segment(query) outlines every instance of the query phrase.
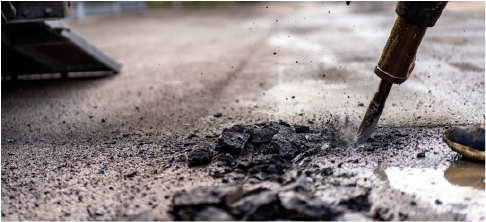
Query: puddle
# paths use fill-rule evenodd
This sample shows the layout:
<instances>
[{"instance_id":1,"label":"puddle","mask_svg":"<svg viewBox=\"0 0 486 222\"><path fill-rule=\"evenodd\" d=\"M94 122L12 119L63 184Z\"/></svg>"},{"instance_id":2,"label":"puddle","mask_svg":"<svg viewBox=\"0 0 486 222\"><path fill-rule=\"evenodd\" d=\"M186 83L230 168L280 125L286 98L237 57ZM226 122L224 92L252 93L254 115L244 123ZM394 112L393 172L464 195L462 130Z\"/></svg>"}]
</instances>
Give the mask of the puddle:
<instances>
[{"instance_id":1,"label":"puddle","mask_svg":"<svg viewBox=\"0 0 486 222\"><path fill-rule=\"evenodd\" d=\"M419 199L427 203L439 212L451 211L455 213L465 214L467 220L485 220L485 215L484 211L485 203L485 167L484 163L473 163L460 160L452 163L449 167L441 169L425 169L403 168L391 167L375 173L378 178L389 181L391 187L397 189L410 195L414 195Z\"/></svg>"}]
</instances>

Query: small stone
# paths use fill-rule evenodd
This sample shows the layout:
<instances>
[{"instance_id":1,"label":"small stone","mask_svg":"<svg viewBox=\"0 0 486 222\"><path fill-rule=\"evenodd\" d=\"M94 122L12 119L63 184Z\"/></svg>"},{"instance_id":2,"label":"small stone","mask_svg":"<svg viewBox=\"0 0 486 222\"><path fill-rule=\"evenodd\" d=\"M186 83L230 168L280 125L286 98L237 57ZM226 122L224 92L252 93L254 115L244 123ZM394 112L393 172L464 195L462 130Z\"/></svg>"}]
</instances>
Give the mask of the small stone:
<instances>
[{"instance_id":1,"label":"small stone","mask_svg":"<svg viewBox=\"0 0 486 222\"><path fill-rule=\"evenodd\" d=\"M100 169L98 172L98 174L104 174L105 173L103 169Z\"/></svg>"},{"instance_id":2,"label":"small stone","mask_svg":"<svg viewBox=\"0 0 486 222\"><path fill-rule=\"evenodd\" d=\"M165 169L171 167L172 164L170 163L166 164L164 167Z\"/></svg>"},{"instance_id":3,"label":"small stone","mask_svg":"<svg viewBox=\"0 0 486 222\"><path fill-rule=\"evenodd\" d=\"M417 158L425 158L425 152L422 152L417 154Z\"/></svg>"},{"instance_id":4,"label":"small stone","mask_svg":"<svg viewBox=\"0 0 486 222\"><path fill-rule=\"evenodd\" d=\"M188 139L196 138L199 137L195 134L194 133L190 134L187 138Z\"/></svg>"},{"instance_id":5,"label":"small stone","mask_svg":"<svg viewBox=\"0 0 486 222\"><path fill-rule=\"evenodd\" d=\"M188 164L190 167L194 166L198 166L207 164L211 162L212 158L212 153L210 150L208 145L204 145L197 147L191 152L187 155Z\"/></svg>"},{"instance_id":6,"label":"small stone","mask_svg":"<svg viewBox=\"0 0 486 222\"><path fill-rule=\"evenodd\" d=\"M435 204L440 205L443 203L438 199L436 201L435 199Z\"/></svg>"},{"instance_id":7,"label":"small stone","mask_svg":"<svg viewBox=\"0 0 486 222\"><path fill-rule=\"evenodd\" d=\"M235 218L230 214L224 210L220 208L213 206L210 206L206 207L197 214L193 219L193 220L198 221L235 221Z\"/></svg>"},{"instance_id":8,"label":"small stone","mask_svg":"<svg viewBox=\"0 0 486 222\"><path fill-rule=\"evenodd\" d=\"M104 117L103 119L102 117L101 122L104 123L105 121Z\"/></svg>"},{"instance_id":9,"label":"small stone","mask_svg":"<svg viewBox=\"0 0 486 222\"><path fill-rule=\"evenodd\" d=\"M95 211L95 215L100 216L104 215L104 213L105 213L103 208L101 207L97 208L97 210Z\"/></svg>"},{"instance_id":10,"label":"small stone","mask_svg":"<svg viewBox=\"0 0 486 222\"><path fill-rule=\"evenodd\" d=\"M222 117L222 113L217 113L213 115L213 116L217 118Z\"/></svg>"},{"instance_id":11,"label":"small stone","mask_svg":"<svg viewBox=\"0 0 486 222\"><path fill-rule=\"evenodd\" d=\"M296 131L296 133L304 133L308 132L310 128L308 126L294 125L294 127Z\"/></svg>"},{"instance_id":12,"label":"small stone","mask_svg":"<svg viewBox=\"0 0 486 222\"><path fill-rule=\"evenodd\" d=\"M286 122L282 120L279 120L279 123L277 124L282 125L287 127L291 127L290 124L289 124Z\"/></svg>"},{"instance_id":13,"label":"small stone","mask_svg":"<svg viewBox=\"0 0 486 222\"><path fill-rule=\"evenodd\" d=\"M320 174L323 176L329 176L333 175L333 169L328 167L329 168L324 168L320 170Z\"/></svg>"},{"instance_id":14,"label":"small stone","mask_svg":"<svg viewBox=\"0 0 486 222\"><path fill-rule=\"evenodd\" d=\"M139 173L136 171L133 172L124 176L125 177L130 178L135 176Z\"/></svg>"},{"instance_id":15,"label":"small stone","mask_svg":"<svg viewBox=\"0 0 486 222\"><path fill-rule=\"evenodd\" d=\"M11 170L16 169L18 168L15 166L10 166L10 168Z\"/></svg>"}]
</instances>

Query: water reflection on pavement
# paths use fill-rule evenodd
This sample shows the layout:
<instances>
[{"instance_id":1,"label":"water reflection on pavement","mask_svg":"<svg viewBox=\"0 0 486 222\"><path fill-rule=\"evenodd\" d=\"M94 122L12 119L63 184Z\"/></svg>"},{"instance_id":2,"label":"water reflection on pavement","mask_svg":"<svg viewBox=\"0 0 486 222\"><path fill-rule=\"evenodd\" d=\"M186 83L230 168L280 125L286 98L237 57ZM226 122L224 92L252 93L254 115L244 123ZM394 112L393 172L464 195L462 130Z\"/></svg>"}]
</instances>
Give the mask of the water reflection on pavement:
<instances>
[{"instance_id":1,"label":"water reflection on pavement","mask_svg":"<svg viewBox=\"0 0 486 222\"><path fill-rule=\"evenodd\" d=\"M473 187L481 190L485 190L485 167L484 163L478 163L468 162L461 160L459 160L454 162L445 170L444 174L444 178L450 183L458 186Z\"/></svg>"},{"instance_id":2,"label":"water reflection on pavement","mask_svg":"<svg viewBox=\"0 0 486 222\"><path fill-rule=\"evenodd\" d=\"M388 180L391 187L415 196L440 212L450 211L457 213L465 214L467 220L485 220L485 215L484 211L485 203L485 167L484 162L478 162L462 160L455 160L447 168L427 169L405 168L391 167L384 170L375 171L375 175L382 180Z\"/></svg>"}]
</instances>

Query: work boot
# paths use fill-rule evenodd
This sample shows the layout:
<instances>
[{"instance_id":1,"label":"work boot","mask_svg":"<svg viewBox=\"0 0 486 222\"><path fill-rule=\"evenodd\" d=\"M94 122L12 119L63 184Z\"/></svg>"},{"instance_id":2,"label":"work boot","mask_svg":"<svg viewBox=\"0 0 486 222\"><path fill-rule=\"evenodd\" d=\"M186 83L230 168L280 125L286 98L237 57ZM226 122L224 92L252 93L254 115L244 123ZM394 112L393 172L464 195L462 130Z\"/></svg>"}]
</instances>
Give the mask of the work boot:
<instances>
[{"instance_id":1,"label":"work boot","mask_svg":"<svg viewBox=\"0 0 486 222\"><path fill-rule=\"evenodd\" d=\"M452 150L470 158L485 161L485 127L484 123L482 124L476 124L463 127L454 127L444 132L443 139Z\"/></svg>"}]
</instances>

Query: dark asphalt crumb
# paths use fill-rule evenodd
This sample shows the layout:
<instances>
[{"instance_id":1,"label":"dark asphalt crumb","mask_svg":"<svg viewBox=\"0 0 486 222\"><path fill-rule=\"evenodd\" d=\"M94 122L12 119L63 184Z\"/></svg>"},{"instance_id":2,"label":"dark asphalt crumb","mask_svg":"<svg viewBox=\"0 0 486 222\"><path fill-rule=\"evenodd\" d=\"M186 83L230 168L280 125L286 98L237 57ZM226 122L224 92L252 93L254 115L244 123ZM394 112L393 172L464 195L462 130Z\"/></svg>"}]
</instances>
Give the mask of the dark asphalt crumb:
<instances>
[{"instance_id":1,"label":"dark asphalt crumb","mask_svg":"<svg viewBox=\"0 0 486 222\"><path fill-rule=\"evenodd\" d=\"M212 158L212 153L207 145L201 145L203 146L196 147L193 151L189 152L187 156L188 164L190 166L198 166L207 164L211 162Z\"/></svg>"},{"instance_id":2,"label":"dark asphalt crumb","mask_svg":"<svg viewBox=\"0 0 486 222\"><path fill-rule=\"evenodd\" d=\"M98 174L104 174L105 173L103 169L100 169L98 172Z\"/></svg>"},{"instance_id":3,"label":"dark asphalt crumb","mask_svg":"<svg viewBox=\"0 0 486 222\"><path fill-rule=\"evenodd\" d=\"M129 178L136 176L138 173L139 172L135 171L131 173L124 176L124 177Z\"/></svg>"},{"instance_id":4,"label":"dark asphalt crumb","mask_svg":"<svg viewBox=\"0 0 486 222\"><path fill-rule=\"evenodd\" d=\"M136 215L130 216L128 219L128 221L160 221L160 219L153 215L148 212L143 212Z\"/></svg>"},{"instance_id":5,"label":"dark asphalt crumb","mask_svg":"<svg viewBox=\"0 0 486 222\"><path fill-rule=\"evenodd\" d=\"M417 158L424 158L425 156L425 152L422 152L417 154Z\"/></svg>"},{"instance_id":6,"label":"dark asphalt crumb","mask_svg":"<svg viewBox=\"0 0 486 222\"><path fill-rule=\"evenodd\" d=\"M199 137L195 134L193 133L191 134L186 138L191 139L197 137Z\"/></svg>"},{"instance_id":7,"label":"dark asphalt crumb","mask_svg":"<svg viewBox=\"0 0 486 222\"><path fill-rule=\"evenodd\" d=\"M286 122L282 120L279 120L279 125L282 125L287 127L291 127L290 124L289 124Z\"/></svg>"},{"instance_id":8,"label":"dark asphalt crumb","mask_svg":"<svg viewBox=\"0 0 486 222\"><path fill-rule=\"evenodd\" d=\"M435 204L440 205L443 203L438 199L435 201Z\"/></svg>"},{"instance_id":9,"label":"dark asphalt crumb","mask_svg":"<svg viewBox=\"0 0 486 222\"><path fill-rule=\"evenodd\" d=\"M222 113L217 113L213 115L213 116L217 118L222 117Z\"/></svg>"}]
</instances>

